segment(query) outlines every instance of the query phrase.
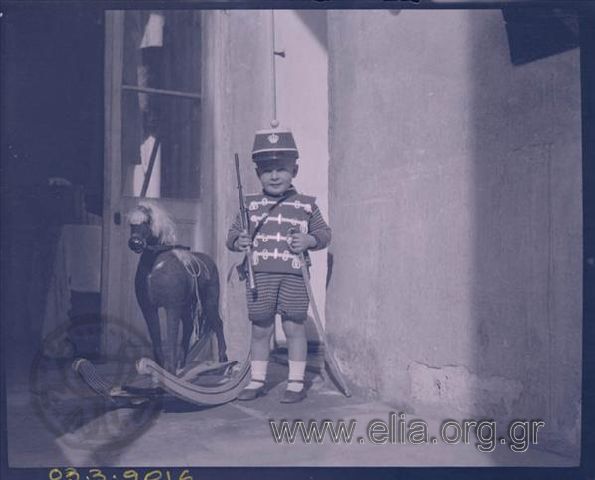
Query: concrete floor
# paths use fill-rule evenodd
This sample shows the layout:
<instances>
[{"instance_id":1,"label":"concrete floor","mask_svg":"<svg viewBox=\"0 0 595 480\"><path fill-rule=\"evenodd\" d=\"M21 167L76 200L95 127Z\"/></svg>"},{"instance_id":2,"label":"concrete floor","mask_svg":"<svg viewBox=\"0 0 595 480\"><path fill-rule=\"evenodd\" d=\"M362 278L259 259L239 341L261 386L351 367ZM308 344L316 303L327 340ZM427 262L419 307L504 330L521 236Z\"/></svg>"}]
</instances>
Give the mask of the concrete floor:
<instances>
[{"instance_id":1,"label":"concrete floor","mask_svg":"<svg viewBox=\"0 0 595 480\"><path fill-rule=\"evenodd\" d=\"M364 435L368 421L377 418L387 420L390 412L396 409L388 404L354 397L347 399L317 377L311 377L312 384L307 399L298 404L286 405L279 403L285 384L286 367L272 363L269 374L273 388L266 396L251 402L235 402L211 408L200 408L172 399L165 401L162 410L143 433L126 444L113 447L102 443L88 428L95 422L124 422L134 414L134 409L105 410L105 402L87 390L79 390L76 398L65 399L62 405L81 405L88 414L69 433L58 434L49 429L34 405L39 395L24 375L8 378L7 406L9 463L11 467L88 466L302 466L472 466L511 465L520 466L575 466L578 461L532 447L526 453L514 453L504 446L498 446L493 453L482 453L472 444L449 445L442 443L420 445L402 444L373 445L369 441L359 442L358 437ZM350 444L332 442L327 438L324 442L308 444L299 440L292 444L278 444L273 441L269 424L270 419L277 420L344 419L357 421L354 438ZM426 420L430 435L437 432L442 419L416 412L415 418ZM53 372L45 372L46 385L52 384L57 387L62 383L76 381ZM406 414L405 421L414 418Z\"/></svg>"}]
</instances>

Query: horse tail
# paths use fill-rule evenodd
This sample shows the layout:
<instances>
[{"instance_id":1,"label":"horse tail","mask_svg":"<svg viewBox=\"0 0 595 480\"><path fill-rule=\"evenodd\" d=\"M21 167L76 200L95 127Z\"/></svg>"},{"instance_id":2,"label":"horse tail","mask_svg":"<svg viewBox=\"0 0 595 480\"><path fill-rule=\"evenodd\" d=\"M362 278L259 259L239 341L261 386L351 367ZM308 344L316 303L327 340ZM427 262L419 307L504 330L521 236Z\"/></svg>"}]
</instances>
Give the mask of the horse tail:
<instances>
[{"instance_id":1,"label":"horse tail","mask_svg":"<svg viewBox=\"0 0 595 480\"><path fill-rule=\"evenodd\" d=\"M185 269L188 274L191 284L191 317L193 321L193 330L197 339L200 335L203 326L201 321L202 319L202 310L199 281L200 277L209 278L210 274L209 270L202 260L189 251L182 249L174 249L172 252Z\"/></svg>"},{"instance_id":2,"label":"horse tail","mask_svg":"<svg viewBox=\"0 0 595 480\"><path fill-rule=\"evenodd\" d=\"M215 262L209 257L203 254L193 253L186 250L179 250L175 249L174 253L187 271L192 281L192 287L194 300L192 314L196 338L214 333L217 338L220 359L226 359L226 344L224 338L222 318L219 309L220 291L219 274ZM201 291L199 281L200 277L204 281L202 285L204 298L200 296Z\"/></svg>"}]
</instances>

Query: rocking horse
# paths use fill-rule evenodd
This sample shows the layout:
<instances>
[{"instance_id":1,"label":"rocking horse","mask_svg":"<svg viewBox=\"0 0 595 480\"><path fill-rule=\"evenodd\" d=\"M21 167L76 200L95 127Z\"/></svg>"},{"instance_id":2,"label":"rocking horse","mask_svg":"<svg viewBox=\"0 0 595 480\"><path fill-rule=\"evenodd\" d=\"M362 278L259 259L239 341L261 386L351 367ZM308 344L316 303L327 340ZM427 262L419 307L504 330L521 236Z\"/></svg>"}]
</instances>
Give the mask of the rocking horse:
<instances>
[{"instance_id":1,"label":"rocking horse","mask_svg":"<svg viewBox=\"0 0 595 480\"><path fill-rule=\"evenodd\" d=\"M211 333L215 334L217 341L218 359L221 363L227 361L226 346L223 330L223 324L219 314L219 279L217 267L212 259L206 254L190 252L188 248L176 244L176 235L174 223L164 210L153 204L144 202L129 213L130 233L129 248L140 256L135 278L135 291L137 300L146 322L153 347L154 357L157 363L171 373L175 374L177 369L185 366L189 350L189 344L195 325L199 326L196 336L200 339L196 349L202 349ZM166 314L167 344L163 345L158 313L158 308L163 308ZM182 324L182 339L180 344L178 340L179 325Z\"/></svg>"},{"instance_id":2,"label":"rocking horse","mask_svg":"<svg viewBox=\"0 0 595 480\"><path fill-rule=\"evenodd\" d=\"M129 248L140 256L135 278L135 291L138 303L146 322L152 343L154 360L143 358L136 361L136 370L141 376L150 377L161 390L185 401L200 405L217 405L234 400L249 380L249 364L247 360L242 363L228 361L222 321L219 312L219 281L218 270L214 261L204 253L191 252L189 248L176 244L175 224L166 212L156 205L142 201L128 216L130 227ZM128 406L143 400L149 400L157 394L155 388L141 388L131 385L113 385L99 373L95 365L86 359L76 359L72 367L91 389L118 407ZM162 338L158 312L159 308L164 308L166 315L166 342ZM209 350L213 334L216 338L217 349L216 360L203 353ZM190 341L193 333L199 338L190 348ZM182 327L181 343L178 339L180 323ZM206 385L201 381L207 376L211 377ZM213 383L213 376L219 380Z\"/></svg>"}]
</instances>

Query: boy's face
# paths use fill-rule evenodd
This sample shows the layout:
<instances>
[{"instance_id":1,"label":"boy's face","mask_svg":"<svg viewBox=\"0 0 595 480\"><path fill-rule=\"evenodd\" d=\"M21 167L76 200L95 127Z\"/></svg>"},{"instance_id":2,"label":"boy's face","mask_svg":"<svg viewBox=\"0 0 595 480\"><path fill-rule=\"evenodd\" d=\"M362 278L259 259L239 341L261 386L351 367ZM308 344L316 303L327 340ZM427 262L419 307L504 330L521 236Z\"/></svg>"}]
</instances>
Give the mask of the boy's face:
<instances>
[{"instance_id":1,"label":"boy's face","mask_svg":"<svg viewBox=\"0 0 595 480\"><path fill-rule=\"evenodd\" d=\"M291 186L293 178L297 175L298 167L295 162L265 162L261 165L258 165L256 171L265 193L276 196L283 195Z\"/></svg>"}]
</instances>

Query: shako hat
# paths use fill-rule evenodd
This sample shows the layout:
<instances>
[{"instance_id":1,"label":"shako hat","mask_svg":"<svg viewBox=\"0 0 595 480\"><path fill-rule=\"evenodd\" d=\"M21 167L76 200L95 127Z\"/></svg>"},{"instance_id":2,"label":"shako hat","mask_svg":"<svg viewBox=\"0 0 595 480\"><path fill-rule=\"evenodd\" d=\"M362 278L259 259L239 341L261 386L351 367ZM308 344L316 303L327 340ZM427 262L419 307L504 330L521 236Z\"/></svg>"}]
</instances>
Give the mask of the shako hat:
<instances>
[{"instance_id":1,"label":"shako hat","mask_svg":"<svg viewBox=\"0 0 595 480\"><path fill-rule=\"evenodd\" d=\"M256 132L252 152L252 158L254 162L277 160L296 160L299 156L297 148L291 130L287 129L271 129L267 130L261 130Z\"/></svg>"}]
</instances>

